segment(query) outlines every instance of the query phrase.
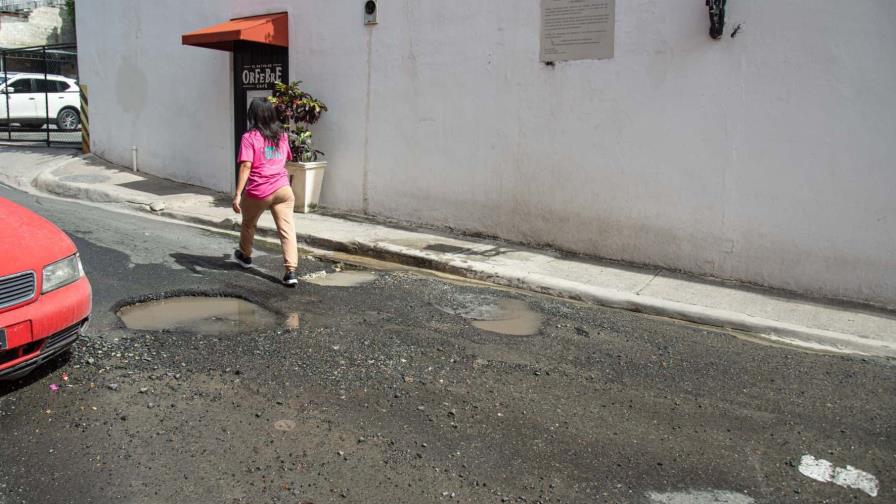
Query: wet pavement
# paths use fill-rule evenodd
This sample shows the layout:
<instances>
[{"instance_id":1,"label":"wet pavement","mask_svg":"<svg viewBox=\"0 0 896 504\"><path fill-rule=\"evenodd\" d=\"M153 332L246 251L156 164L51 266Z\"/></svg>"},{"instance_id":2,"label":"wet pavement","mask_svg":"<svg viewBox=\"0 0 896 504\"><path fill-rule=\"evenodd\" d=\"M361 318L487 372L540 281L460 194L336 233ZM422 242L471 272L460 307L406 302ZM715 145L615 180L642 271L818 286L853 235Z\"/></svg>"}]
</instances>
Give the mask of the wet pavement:
<instances>
[{"instance_id":1,"label":"wet pavement","mask_svg":"<svg viewBox=\"0 0 896 504\"><path fill-rule=\"evenodd\" d=\"M315 285L337 287L355 287L372 281L376 279L376 274L371 272L359 271L337 271L330 273L323 271L308 274L303 280L307 282Z\"/></svg>"},{"instance_id":2,"label":"wet pavement","mask_svg":"<svg viewBox=\"0 0 896 504\"><path fill-rule=\"evenodd\" d=\"M489 295L477 294L475 295L460 295L454 296L446 303L434 305L438 308L447 313L460 316L471 321L473 326L483 330L500 334L522 336L530 336L538 333L544 317L539 313L531 309L526 301L517 299L504 298L499 295Z\"/></svg>"},{"instance_id":3,"label":"wet pavement","mask_svg":"<svg viewBox=\"0 0 896 504\"><path fill-rule=\"evenodd\" d=\"M351 256L301 260L299 289L279 286L280 255L267 245L254 259L258 267L245 271L229 259L235 240L232 236L50 199L36 198L0 188L0 195L29 206L66 229L78 246L95 292L94 323L70 355L18 382L0 384L0 503L345 502L574 502L673 503L890 502L894 501L896 382L892 360L826 355L767 345L701 327L392 267L372 270L350 264Z\"/></svg>"}]
</instances>

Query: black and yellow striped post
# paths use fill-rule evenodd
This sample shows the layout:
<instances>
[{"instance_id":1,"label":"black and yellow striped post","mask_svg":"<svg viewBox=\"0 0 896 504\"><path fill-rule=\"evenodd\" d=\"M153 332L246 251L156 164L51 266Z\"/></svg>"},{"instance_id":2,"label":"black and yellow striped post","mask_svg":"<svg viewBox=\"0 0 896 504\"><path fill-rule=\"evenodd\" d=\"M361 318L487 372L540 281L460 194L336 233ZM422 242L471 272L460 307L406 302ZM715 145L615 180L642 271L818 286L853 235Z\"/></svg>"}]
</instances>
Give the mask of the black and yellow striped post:
<instances>
[{"instance_id":1,"label":"black and yellow striped post","mask_svg":"<svg viewBox=\"0 0 896 504\"><path fill-rule=\"evenodd\" d=\"M88 96L87 98L88 90L87 85L83 84L80 84L80 110L82 139L82 151L85 155L90 152L89 116L88 111Z\"/></svg>"}]
</instances>

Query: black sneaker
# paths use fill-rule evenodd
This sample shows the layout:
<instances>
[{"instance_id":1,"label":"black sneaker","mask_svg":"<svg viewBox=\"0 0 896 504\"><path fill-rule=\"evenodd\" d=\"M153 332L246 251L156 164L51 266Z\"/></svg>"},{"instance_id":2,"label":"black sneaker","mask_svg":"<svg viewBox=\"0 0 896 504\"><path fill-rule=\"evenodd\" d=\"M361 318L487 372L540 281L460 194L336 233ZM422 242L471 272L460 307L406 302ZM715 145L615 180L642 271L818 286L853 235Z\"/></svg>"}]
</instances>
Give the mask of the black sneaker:
<instances>
[{"instance_id":1,"label":"black sneaker","mask_svg":"<svg viewBox=\"0 0 896 504\"><path fill-rule=\"evenodd\" d=\"M244 268L250 268L252 265L252 261L251 257L245 256L239 249L235 249L233 255L233 256L237 263Z\"/></svg>"},{"instance_id":2,"label":"black sneaker","mask_svg":"<svg viewBox=\"0 0 896 504\"><path fill-rule=\"evenodd\" d=\"M298 280L294 271L289 271L284 275L283 280L284 285L291 286L297 286Z\"/></svg>"}]
</instances>

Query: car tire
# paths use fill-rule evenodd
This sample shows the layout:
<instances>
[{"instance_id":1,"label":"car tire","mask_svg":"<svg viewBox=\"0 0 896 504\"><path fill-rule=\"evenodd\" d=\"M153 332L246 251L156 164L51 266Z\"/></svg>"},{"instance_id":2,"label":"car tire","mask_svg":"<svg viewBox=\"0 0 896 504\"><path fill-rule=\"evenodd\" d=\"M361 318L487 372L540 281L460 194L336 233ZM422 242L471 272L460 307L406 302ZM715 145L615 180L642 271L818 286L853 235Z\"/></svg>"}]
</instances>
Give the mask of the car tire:
<instances>
[{"instance_id":1,"label":"car tire","mask_svg":"<svg viewBox=\"0 0 896 504\"><path fill-rule=\"evenodd\" d=\"M61 130L76 130L80 124L80 117L79 112L71 108L66 108L61 110L57 116L56 126Z\"/></svg>"}]
</instances>

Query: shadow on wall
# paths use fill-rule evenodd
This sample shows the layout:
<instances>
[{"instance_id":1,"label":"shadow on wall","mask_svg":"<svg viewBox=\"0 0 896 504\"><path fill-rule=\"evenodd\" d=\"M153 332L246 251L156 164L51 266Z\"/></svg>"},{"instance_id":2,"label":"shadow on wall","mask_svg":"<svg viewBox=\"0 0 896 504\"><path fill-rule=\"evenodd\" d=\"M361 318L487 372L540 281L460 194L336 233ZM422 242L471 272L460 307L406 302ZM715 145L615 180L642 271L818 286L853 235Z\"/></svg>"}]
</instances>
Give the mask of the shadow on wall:
<instances>
[{"instance_id":1,"label":"shadow on wall","mask_svg":"<svg viewBox=\"0 0 896 504\"><path fill-rule=\"evenodd\" d=\"M131 114L138 115L145 109L148 95L148 84L146 75L141 68L129 59L123 58L118 66L118 70L116 74L116 102L123 111Z\"/></svg>"}]
</instances>

